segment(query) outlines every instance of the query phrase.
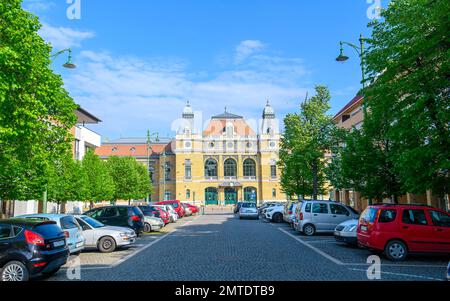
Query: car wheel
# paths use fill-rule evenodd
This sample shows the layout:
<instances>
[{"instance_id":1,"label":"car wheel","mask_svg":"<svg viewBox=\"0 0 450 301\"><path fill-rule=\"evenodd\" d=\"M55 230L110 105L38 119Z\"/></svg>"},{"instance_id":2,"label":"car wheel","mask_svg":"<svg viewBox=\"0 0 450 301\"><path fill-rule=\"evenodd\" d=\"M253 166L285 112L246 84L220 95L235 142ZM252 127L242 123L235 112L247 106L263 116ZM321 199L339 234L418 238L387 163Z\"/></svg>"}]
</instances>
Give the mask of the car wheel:
<instances>
[{"instance_id":1,"label":"car wheel","mask_svg":"<svg viewBox=\"0 0 450 301\"><path fill-rule=\"evenodd\" d=\"M388 242L385 248L384 252L387 258L392 261L401 261L405 260L408 252L406 245L401 241L397 240L393 240L393 241Z\"/></svg>"},{"instance_id":2,"label":"car wheel","mask_svg":"<svg viewBox=\"0 0 450 301\"><path fill-rule=\"evenodd\" d=\"M53 276L55 274L60 270L60 267L57 268L50 271L44 272L42 274L47 277Z\"/></svg>"},{"instance_id":3,"label":"car wheel","mask_svg":"<svg viewBox=\"0 0 450 301\"><path fill-rule=\"evenodd\" d=\"M277 223L281 223L283 220L282 214L280 213L275 213L273 217L272 218L273 221Z\"/></svg>"},{"instance_id":4,"label":"car wheel","mask_svg":"<svg viewBox=\"0 0 450 301\"><path fill-rule=\"evenodd\" d=\"M315 225L309 224L308 224L303 227L303 233L308 236L313 236L315 234L316 230L314 226Z\"/></svg>"},{"instance_id":5,"label":"car wheel","mask_svg":"<svg viewBox=\"0 0 450 301\"><path fill-rule=\"evenodd\" d=\"M29 277L29 273L28 270L25 265L18 261L11 261L4 266L1 272L1 281L28 281Z\"/></svg>"},{"instance_id":6,"label":"car wheel","mask_svg":"<svg viewBox=\"0 0 450 301\"><path fill-rule=\"evenodd\" d=\"M98 248L102 253L106 253L113 252L116 248L116 244L115 240L111 237L104 237L102 238L101 238L98 244Z\"/></svg>"},{"instance_id":7,"label":"car wheel","mask_svg":"<svg viewBox=\"0 0 450 301\"><path fill-rule=\"evenodd\" d=\"M145 223L144 228L144 232L146 233L150 233L152 230L152 228L150 224L149 223Z\"/></svg>"}]
</instances>

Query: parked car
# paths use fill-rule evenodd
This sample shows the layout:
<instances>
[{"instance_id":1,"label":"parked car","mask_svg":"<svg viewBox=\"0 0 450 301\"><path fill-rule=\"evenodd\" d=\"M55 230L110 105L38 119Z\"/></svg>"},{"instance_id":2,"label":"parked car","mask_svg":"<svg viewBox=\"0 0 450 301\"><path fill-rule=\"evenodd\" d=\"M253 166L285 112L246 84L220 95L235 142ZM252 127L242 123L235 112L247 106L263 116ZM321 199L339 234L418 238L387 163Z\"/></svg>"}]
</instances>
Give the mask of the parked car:
<instances>
[{"instance_id":1,"label":"parked car","mask_svg":"<svg viewBox=\"0 0 450 301\"><path fill-rule=\"evenodd\" d=\"M185 212L185 216L190 216L192 215L192 211L190 207L186 204L185 203L181 203L182 207L183 207Z\"/></svg>"},{"instance_id":2,"label":"parked car","mask_svg":"<svg viewBox=\"0 0 450 301\"><path fill-rule=\"evenodd\" d=\"M160 207L154 207L159 211L160 217L164 223L164 226L170 223L170 215L167 211Z\"/></svg>"},{"instance_id":3,"label":"parked car","mask_svg":"<svg viewBox=\"0 0 450 301\"><path fill-rule=\"evenodd\" d=\"M356 219L350 219L336 226L334 233L335 240L338 242L342 242L346 243L350 245L357 245L357 235L356 231L358 224L358 220Z\"/></svg>"},{"instance_id":4,"label":"parked car","mask_svg":"<svg viewBox=\"0 0 450 301\"><path fill-rule=\"evenodd\" d=\"M284 204L279 204L275 205L266 209L265 210L265 217L271 221L274 222L279 223L283 222L283 216L284 208Z\"/></svg>"},{"instance_id":5,"label":"parked car","mask_svg":"<svg viewBox=\"0 0 450 301\"><path fill-rule=\"evenodd\" d=\"M240 219L245 218L250 218L259 219L259 216L257 208L256 203L250 202L243 202L239 211L239 217Z\"/></svg>"},{"instance_id":6,"label":"parked car","mask_svg":"<svg viewBox=\"0 0 450 301\"><path fill-rule=\"evenodd\" d=\"M62 230L65 235L70 254L78 255L84 249L85 239L83 235L82 228L78 223L74 216L70 215L62 214L33 214L29 215L16 216L18 218L22 218L38 220L45 221L55 221Z\"/></svg>"},{"instance_id":7,"label":"parked car","mask_svg":"<svg viewBox=\"0 0 450 301\"><path fill-rule=\"evenodd\" d=\"M234 206L234 214L240 213L239 212L240 208L243 202L237 202Z\"/></svg>"},{"instance_id":8,"label":"parked car","mask_svg":"<svg viewBox=\"0 0 450 301\"><path fill-rule=\"evenodd\" d=\"M278 202L264 202L258 209L260 215L263 215L265 217L266 210L271 207L280 205L284 205L284 203Z\"/></svg>"},{"instance_id":9,"label":"parked car","mask_svg":"<svg viewBox=\"0 0 450 301\"><path fill-rule=\"evenodd\" d=\"M197 214L199 211L198 207L193 205L189 203L185 203L189 208L190 209L192 214Z\"/></svg>"},{"instance_id":10,"label":"parked car","mask_svg":"<svg viewBox=\"0 0 450 301\"><path fill-rule=\"evenodd\" d=\"M77 222L79 223L83 230L83 235L86 239L85 243L85 247L94 248L98 249L101 253L107 253L115 251L119 247L134 244L136 240L136 233L132 229L123 227L111 226L107 226L100 222L86 215L76 215Z\"/></svg>"},{"instance_id":11,"label":"parked car","mask_svg":"<svg viewBox=\"0 0 450 301\"><path fill-rule=\"evenodd\" d=\"M383 204L370 206L361 214L357 231L357 235L358 243L362 246L377 251L383 251L387 258L393 261L404 261L409 253L443 253L450 254L450 214L442 210L433 207L414 205L399 205Z\"/></svg>"},{"instance_id":12,"label":"parked car","mask_svg":"<svg viewBox=\"0 0 450 301\"><path fill-rule=\"evenodd\" d=\"M311 236L320 233L328 232L333 233L337 225L345 221L352 219L357 219L359 216L358 212L351 207L340 203L329 201L324 201L306 200L301 202L301 207L297 212L298 214L296 226L296 230L301 232L308 236Z\"/></svg>"},{"instance_id":13,"label":"parked car","mask_svg":"<svg viewBox=\"0 0 450 301\"><path fill-rule=\"evenodd\" d=\"M168 213L169 215L169 222L173 223L177 221L178 219L178 215L174 209L171 205L152 205L152 207L158 207L162 209Z\"/></svg>"},{"instance_id":14,"label":"parked car","mask_svg":"<svg viewBox=\"0 0 450 301\"><path fill-rule=\"evenodd\" d=\"M145 216L151 216L155 217L160 218L160 211L156 207L161 205L140 205L142 206L138 206L143 212ZM144 211L145 209L145 213Z\"/></svg>"},{"instance_id":15,"label":"parked car","mask_svg":"<svg viewBox=\"0 0 450 301\"><path fill-rule=\"evenodd\" d=\"M179 200L165 200L167 201L156 202L155 205L171 205L174 209L180 218L182 218L185 214L184 208Z\"/></svg>"},{"instance_id":16,"label":"parked car","mask_svg":"<svg viewBox=\"0 0 450 301\"><path fill-rule=\"evenodd\" d=\"M283 214L283 220L287 223L292 226L295 215L295 210L297 206L298 202L289 202L285 204Z\"/></svg>"},{"instance_id":17,"label":"parked car","mask_svg":"<svg viewBox=\"0 0 450 301\"><path fill-rule=\"evenodd\" d=\"M69 254L69 250L66 241L66 236L62 230L55 221L47 221L28 219L16 219L0 220L0 281L25 281L34 276L42 274L46 276L50 276L58 272L61 266L66 264Z\"/></svg>"},{"instance_id":18,"label":"parked car","mask_svg":"<svg viewBox=\"0 0 450 301\"><path fill-rule=\"evenodd\" d=\"M300 203L300 204L296 206L295 210L294 211L293 226L292 224L293 228L297 231L301 231L299 229L300 219L300 215L302 207L301 202Z\"/></svg>"},{"instance_id":19,"label":"parked car","mask_svg":"<svg viewBox=\"0 0 450 301\"><path fill-rule=\"evenodd\" d=\"M144 229L144 216L142 212L138 207L134 206L106 206L104 207L96 208L85 212L85 216L86 215L97 220L106 225L113 226L127 227L133 229L138 236Z\"/></svg>"}]
</instances>

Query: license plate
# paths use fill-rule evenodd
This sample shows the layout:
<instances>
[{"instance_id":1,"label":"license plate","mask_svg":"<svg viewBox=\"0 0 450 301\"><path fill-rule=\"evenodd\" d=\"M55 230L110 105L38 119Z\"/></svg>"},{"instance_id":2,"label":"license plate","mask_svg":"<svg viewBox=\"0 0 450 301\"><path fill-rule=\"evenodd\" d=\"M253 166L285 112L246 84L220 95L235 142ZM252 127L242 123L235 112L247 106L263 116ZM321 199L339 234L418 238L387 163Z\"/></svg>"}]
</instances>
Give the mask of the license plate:
<instances>
[{"instance_id":1,"label":"license plate","mask_svg":"<svg viewBox=\"0 0 450 301\"><path fill-rule=\"evenodd\" d=\"M365 226L361 226L361 230L363 231L367 231L369 229Z\"/></svg>"},{"instance_id":2,"label":"license plate","mask_svg":"<svg viewBox=\"0 0 450 301\"><path fill-rule=\"evenodd\" d=\"M57 242L53 242L53 246L56 247L60 247L65 245L65 241L55 241Z\"/></svg>"}]
</instances>

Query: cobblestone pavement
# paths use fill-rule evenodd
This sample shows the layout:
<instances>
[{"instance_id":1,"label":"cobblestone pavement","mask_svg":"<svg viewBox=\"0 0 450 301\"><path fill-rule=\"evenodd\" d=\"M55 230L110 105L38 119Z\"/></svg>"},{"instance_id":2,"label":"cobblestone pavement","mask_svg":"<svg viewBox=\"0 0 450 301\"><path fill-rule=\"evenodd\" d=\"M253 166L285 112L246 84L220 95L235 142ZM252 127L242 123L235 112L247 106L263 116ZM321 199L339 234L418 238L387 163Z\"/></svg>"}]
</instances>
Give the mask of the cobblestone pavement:
<instances>
[{"instance_id":1,"label":"cobblestone pavement","mask_svg":"<svg viewBox=\"0 0 450 301\"><path fill-rule=\"evenodd\" d=\"M201 280L311 280L367 280L367 257L372 255L369 251L350 247L334 242L333 236L323 235L310 238L300 235L284 224L272 224L265 220L240 220L226 211L215 211L208 214L189 218L166 229L167 233L142 238L134 251L122 251L129 252L122 256L121 251L112 254L113 259L104 261L99 264L93 260L94 264L84 264L81 271L81 280ZM393 263L382 259L381 280L444 280L448 258L440 256L416 256L402 263ZM66 273L62 271L48 280L66 280ZM81 261L88 257L93 254L81 254ZM94 254L100 258L105 254Z\"/></svg>"}]
</instances>

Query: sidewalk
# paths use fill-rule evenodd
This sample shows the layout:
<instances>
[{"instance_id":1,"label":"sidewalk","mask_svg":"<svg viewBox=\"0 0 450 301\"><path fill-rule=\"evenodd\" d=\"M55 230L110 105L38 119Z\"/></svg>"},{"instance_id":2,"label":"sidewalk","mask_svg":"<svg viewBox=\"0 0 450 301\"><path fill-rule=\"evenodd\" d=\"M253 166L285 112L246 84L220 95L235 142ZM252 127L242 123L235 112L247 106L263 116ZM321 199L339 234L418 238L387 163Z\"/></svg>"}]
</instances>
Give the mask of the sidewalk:
<instances>
[{"instance_id":1,"label":"sidewalk","mask_svg":"<svg viewBox=\"0 0 450 301\"><path fill-rule=\"evenodd\" d=\"M209 205L204 207L204 214L226 214L233 213L234 206L232 205L220 206L222 205Z\"/></svg>"}]
</instances>

